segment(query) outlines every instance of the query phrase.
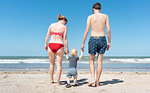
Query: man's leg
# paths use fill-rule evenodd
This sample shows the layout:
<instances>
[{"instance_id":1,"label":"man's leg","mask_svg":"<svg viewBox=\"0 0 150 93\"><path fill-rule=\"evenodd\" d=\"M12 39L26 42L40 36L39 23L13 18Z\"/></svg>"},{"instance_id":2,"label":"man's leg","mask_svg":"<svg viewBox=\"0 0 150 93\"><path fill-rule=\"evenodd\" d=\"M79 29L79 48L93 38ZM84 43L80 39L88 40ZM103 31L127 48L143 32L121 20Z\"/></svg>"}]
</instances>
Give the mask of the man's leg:
<instances>
[{"instance_id":1,"label":"man's leg","mask_svg":"<svg viewBox=\"0 0 150 93\"><path fill-rule=\"evenodd\" d=\"M102 64L103 58L103 54L98 54L97 65L96 80L96 85L99 86L99 80L101 75L102 69Z\"/></svg>"},{"instance_id":2,"label":"man's leg","mask_svg":"<svg viewBox=\"0 0 150 93\"><path fill-rule=\"evenodd\" d=\"M95 69L94 65L95 59L95 55L90 54L89 57L89 63L90 67L91 79L91 83L94 83L95 81ZM90 82L89 85L91 85Z\"/></svg>"}]
</instances>

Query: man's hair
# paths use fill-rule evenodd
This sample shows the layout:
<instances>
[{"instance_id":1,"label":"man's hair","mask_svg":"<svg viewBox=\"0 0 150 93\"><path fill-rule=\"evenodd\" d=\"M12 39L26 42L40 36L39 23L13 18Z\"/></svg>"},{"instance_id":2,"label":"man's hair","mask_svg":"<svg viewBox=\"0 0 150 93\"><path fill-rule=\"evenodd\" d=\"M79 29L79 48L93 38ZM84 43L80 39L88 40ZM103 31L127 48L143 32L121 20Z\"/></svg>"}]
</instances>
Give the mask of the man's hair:
<instances>
[{"instance_id":1,"label":"man's hair","mask_svg":"<svg viewBox=\"0 0 150 93\"><path fill-rule=\"evenodd\" d=\"M96 2L93 6L93 9L100 10L101 8L101 4L97 2L97 4Z\"/></svg>"}]
</instances>

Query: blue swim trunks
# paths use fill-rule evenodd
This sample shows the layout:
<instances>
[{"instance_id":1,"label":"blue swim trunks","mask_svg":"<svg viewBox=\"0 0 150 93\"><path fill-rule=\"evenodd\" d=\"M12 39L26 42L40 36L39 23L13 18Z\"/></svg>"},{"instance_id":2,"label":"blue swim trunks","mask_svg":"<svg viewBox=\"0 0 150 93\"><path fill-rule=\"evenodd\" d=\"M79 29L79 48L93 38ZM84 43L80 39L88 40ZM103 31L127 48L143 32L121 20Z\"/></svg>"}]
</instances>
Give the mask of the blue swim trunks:
<instances>
[{"instance_id":1,"label":"blue swim trunks","mask_svg":"<svg viewBox=\"0 0 150 93\"><path fill-rule=\"evenodd\" d=\"M95 55L96 53L103 54L105 53L107 46L107 42L105 36L91 36L88 43L88 53Z\"/></svg>"}]
</instances>

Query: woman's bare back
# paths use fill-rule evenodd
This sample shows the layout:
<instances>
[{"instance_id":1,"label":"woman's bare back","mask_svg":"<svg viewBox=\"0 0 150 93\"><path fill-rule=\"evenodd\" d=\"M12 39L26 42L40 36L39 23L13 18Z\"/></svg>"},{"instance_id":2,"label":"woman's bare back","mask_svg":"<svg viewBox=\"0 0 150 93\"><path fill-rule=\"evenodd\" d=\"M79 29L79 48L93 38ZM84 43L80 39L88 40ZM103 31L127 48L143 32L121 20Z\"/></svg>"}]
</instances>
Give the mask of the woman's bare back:
<instances>
[{"instance_id":1,"label":"woman's bare back","mask_svg":"<svg viewBox=\"0 0 150 93\"><path fill-rule=\"evenodd\" d=\"M50 30L51 32L60 33L64 34L65 28L66 26L62 24L58 23L52 23L50 27ZM51 38L49 43L58 43L63 44L63 38L61 36L54 34L50 36L52 37Z\"/></svg>"}]
</instances>

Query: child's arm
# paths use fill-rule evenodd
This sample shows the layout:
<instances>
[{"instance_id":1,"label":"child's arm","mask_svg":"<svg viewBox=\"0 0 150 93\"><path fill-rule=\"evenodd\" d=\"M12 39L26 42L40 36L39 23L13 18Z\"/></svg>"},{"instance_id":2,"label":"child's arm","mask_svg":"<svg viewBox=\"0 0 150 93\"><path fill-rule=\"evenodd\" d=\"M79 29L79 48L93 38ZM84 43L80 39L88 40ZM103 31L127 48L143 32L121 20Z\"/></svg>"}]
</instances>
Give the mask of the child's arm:
<instances>
[{"instance_id":1,"label":"child's arm","mask_svg":"<svg viewBox=\"0 0 150 93\"><path fill-rule=\"evenodd\" d=\"M81 49L81 54L79 58L80 60L83 56L83 51Z\"/></svg>"},{"instance_id":2,"label":"child's arm","mask_svg":"<svg viewBox=\"0 0 150 93\"><path fill-rule=\"evenodd\" d=\"M67 61L69 58L67 53L66 56Z\"/></svg>"}]
</instances>

